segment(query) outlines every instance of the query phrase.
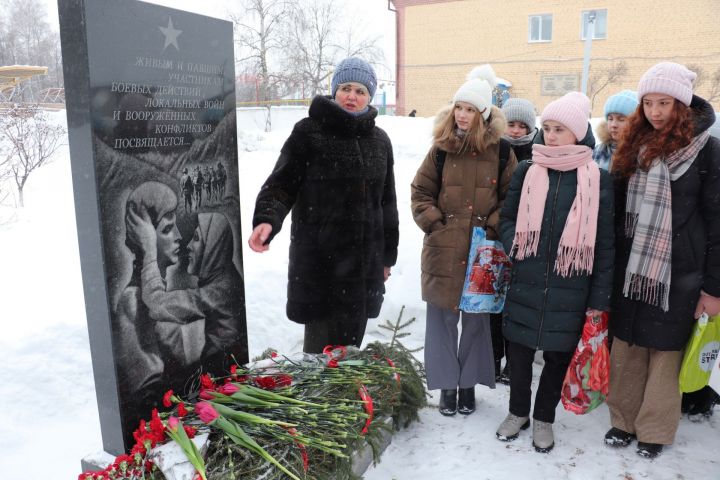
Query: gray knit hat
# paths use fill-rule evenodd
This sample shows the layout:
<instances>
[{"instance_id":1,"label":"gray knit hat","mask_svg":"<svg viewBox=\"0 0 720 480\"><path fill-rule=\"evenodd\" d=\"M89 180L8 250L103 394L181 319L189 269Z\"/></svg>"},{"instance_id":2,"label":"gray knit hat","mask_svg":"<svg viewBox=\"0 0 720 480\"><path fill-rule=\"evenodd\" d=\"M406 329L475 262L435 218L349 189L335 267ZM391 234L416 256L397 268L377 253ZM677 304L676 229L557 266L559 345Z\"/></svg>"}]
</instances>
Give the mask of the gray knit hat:
<instances>
[{"instance_id":1,"label":"gray knit hat","mask_svg":"<svg viewBox=\"0 0 720 480\"><path fill-rule=\"evenodd\" d=\"M508 122L518 121L523 123L532 131L536 128L536 113L534 105L528 100L520 98L510 98L503 103L502 110Z\"/></svg>"},{"instance_id":2,"label":"gray knit hat","mask_svg":"<svg viewBox=\"0 0 720 480\"><path fill-rule=\"evenodd\" d=\"M340 62L336 67L331 81L332 97L334 98L339 85L351 82L359 83L365 86L369 93L371 100L376 92L377 82L377 78L374 70L370 64L363 60L357 57L348 57Z\"/></svg>"}]
</instances>

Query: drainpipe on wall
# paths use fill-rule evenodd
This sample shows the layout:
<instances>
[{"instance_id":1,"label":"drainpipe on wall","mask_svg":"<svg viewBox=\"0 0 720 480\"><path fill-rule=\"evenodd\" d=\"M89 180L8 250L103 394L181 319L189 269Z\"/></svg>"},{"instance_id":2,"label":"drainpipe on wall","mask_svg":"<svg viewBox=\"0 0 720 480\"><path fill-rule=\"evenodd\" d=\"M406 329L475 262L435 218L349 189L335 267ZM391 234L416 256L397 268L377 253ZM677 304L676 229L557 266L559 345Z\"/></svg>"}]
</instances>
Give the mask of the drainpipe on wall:
<instances>
[{"instance_id":1,"label":"drainpipe on wall","mask_svg":"<svg viewBox=\"0 0 720 480\"><path fill-rule=\"evenodd\" d=\"M592 38L594 34L594 21L596 18L596 12L593 10L588 13L588 20L585 43L582 74L581 89L583 94L588 95L587 87L589 74L590 61L592 45Z\"/></svg>"},{"instance_id":2,"label":"drainpipe on wall","mask_svg":"<svg viewBox=\"0 0 720 480\"><path fill-rule=\"evenodd\" d=\"M404 7L400 7L400 10L393 8L394 0L388 0L388 10L395 13L396 25L396 73L395 71L396 86L395 115L405 115L404 74L401 67L403 58L402 54L403 48L401 30L401 20L400 16L403 11Z\"/></svg>"}]
</instances>

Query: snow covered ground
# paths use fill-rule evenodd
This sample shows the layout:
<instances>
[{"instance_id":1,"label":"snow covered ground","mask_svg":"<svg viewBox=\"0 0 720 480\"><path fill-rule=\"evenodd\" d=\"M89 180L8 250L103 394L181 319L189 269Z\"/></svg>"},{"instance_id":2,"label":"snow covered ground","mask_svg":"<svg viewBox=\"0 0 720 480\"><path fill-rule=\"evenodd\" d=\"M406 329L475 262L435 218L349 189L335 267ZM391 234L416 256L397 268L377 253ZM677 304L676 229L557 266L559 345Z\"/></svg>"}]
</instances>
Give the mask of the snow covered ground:
<instances>
[{"instance_id":1,"label":"snow covered ground","mask_svg":"<svg viewBox=\"0 0 720 480\"><path fill-rule=\"evenodd\" d=\"M0 347L3 358L0 369L0 461L2 478L33 480L78 478L80 458L102 447L86 325L74 213L69 156L66 146L58 155L56 161L33 174L26 188L26 206L23 210L0 209L0 316L3 326ZM500 385L494 390L478 387L478 410L469 417L442 418L436 410L437 394L431 401L432 407L421 412L421 422L396 434L380 463L365 474L367 480L435 480L443 478L492 479L720 479L720 416L696 424L683 417L675 443L653 462L639 458L632 447L621 451L605 448L601 439L609 424L607 408L603 406L586 416L576 416L559 408L556 424L556 448L546 456L533 451L529 429L508 445L495 440L494 431L507 412L508 387ZM409 204L409 184L430 143L431 120L422 118L380 117L378 124L390 134L395 151L398 206L401 216L400 256L387 287L388 293L379 320L396 318L402 305L406 305L405 318L418 317L407 340L408 346L422 346L424 333L424 305L420 298L419 263L422 235L411 219ZM303 328L285 319L284 311L289 231L287 226L262 256L245 249L244 254L250 354L254 356L270 346L287 353L301 350ZM270 133L240 127L238 135L244 247L249 233L254 199L290 130L286 128ZM371 320L365 341L385 338ZM55 113L58 122L64 123L64 112Z\"/></svg>"}]
</instances>

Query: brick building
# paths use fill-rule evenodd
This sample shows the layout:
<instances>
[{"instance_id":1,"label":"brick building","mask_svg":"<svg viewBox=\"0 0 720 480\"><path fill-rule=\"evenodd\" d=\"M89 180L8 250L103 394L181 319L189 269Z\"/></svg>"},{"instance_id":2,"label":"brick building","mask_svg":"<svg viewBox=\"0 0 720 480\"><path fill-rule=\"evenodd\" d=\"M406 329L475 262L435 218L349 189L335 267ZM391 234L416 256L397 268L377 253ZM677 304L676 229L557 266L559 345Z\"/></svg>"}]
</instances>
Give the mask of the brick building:
<instances>
[{"instance_id":1,"label":"brick building","mask_svg":"<svg viewBox=\"0 0 720 480\"><path fill-rule=\"evenodd\" d=\"M539 110L566 91L580 90L588 12L595 11L588 94L593 101L593 116L600 116L606 97L624 88L635 89L642 73L656 62L668 60L702 68L704 78L696 88L700 96L709 97L715 71L720 75L720 3L716 0L688 0L681 2L670 0L519 0L506 1L459 0L390 0L397 13L397 105L400 116L416 108L419 116L430 116L449 100L473 66L490 62L498 76L512 83L510 95L531 99ZM626 73L617 81L601 89L609 71L626 65ZM720 111L720 95L712 101L716 109Z\"/></svg>"}]
</instances>

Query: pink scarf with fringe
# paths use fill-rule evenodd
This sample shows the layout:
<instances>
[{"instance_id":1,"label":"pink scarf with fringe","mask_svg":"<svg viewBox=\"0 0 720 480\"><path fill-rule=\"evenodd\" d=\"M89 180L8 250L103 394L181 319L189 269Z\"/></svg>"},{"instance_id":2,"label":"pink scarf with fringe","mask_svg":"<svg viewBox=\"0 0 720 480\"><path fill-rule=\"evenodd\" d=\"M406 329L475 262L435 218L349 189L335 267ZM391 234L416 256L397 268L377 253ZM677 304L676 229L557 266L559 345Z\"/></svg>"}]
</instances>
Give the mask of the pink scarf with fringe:
<instances>
[{"instance_id":1,"label":"pink scarf with fringe","mask_svg":"<svg viewBox=\"0 0 720 480\"><path fill-rule=\"evenodd\" d=\"M518 210L515 235L511 251L516 261L536 255L540 238L540 232L549 186L548 168L562 172L577 170L577 191L563 230L559 245L554 269L559 275L566 277L576 274L592 274L599 205L600 174L599 167L592 159L592 149L583 145L570 145L554 147L536 144L533 147L532 163L525 176Z\"/></svg>"}]
</instances>

